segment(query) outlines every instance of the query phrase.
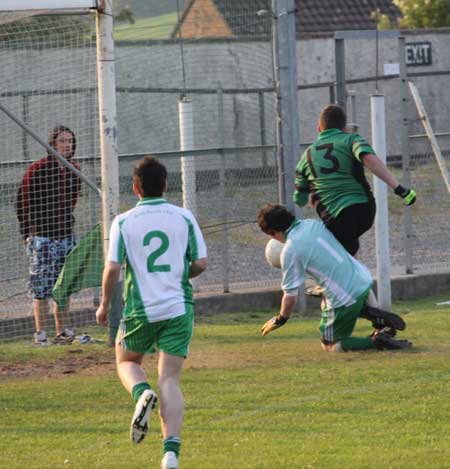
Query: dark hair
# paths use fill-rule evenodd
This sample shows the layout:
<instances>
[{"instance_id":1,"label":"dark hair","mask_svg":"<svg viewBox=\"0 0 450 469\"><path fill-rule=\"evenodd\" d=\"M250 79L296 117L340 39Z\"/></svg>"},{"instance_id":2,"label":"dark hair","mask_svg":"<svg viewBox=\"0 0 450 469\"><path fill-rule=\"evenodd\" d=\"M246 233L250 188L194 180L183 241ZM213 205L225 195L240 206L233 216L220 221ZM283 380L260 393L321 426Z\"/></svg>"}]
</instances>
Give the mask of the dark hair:
<instances>
[{"instance_id":1,"label":"dark hair","mask_svg":"<svg viewBox=\"0 0 450 469\"><path fill-rule=\"evenodd\" d=\"M321 112L319 118L319 126L322 131L329 129L338 129L342 130L346 127L347 119L345 112L340 106L336 105L327 105Z\"/></svg>"},{"instance_id":2,"label":"dark hair","mask_svg":"<svg viewBox=\"0 0 450 469\"><path fill-rule=\"evenodd\" d=\"M259 211L257 215L257 222L262 231L267 234L272 235L276 231L286 232L292 224L296 217L282 205L274 204L265 204Z\"/></svg>"},{"instance_id":3,"label":"dark hair","mask_svg":"<svg viewBox=\"0 0 450 469\"><path fill-rule=\"evenodd\" d=\"M137 163L133 171L133 181L139 188L143 197L159 197L164 193L167 177L167 171L164 165L158 161L154 156L146 156Z\"/></svg>"},{"instance_id":4,"label":"dark hair","mask_svg":"<svg viewBox=\"0 0 450 469\"><path fill-rule=\"evenodd\" d=\"M63 132L67 132L71 134L72 136L72 152L71 156L75 155L76 145L76 138L74 132L69 128L63 125L56 125L50 132L48 141L49 145L55 148L55 143L58 136Z\"/></svg>"}]
</instances>

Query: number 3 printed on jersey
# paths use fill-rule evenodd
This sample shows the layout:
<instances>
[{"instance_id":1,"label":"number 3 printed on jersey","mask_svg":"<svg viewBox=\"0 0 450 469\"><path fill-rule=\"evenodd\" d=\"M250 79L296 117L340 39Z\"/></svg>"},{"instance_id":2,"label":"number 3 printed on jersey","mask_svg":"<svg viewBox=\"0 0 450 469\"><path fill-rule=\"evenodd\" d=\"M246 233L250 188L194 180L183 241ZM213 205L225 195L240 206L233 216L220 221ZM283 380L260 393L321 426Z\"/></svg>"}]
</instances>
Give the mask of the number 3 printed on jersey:
<instances>
[{"instance_id":1,"label":"number 3 printed on jersey","mask_svg":"<svg viewBox=\"0 0 450 469\"><path fill-rule=\"evenodd\" d=\"M324 153L323 159L331 162L333 166L329 167L319 166L319 170L321 174L330 174L339 170L340 165L338 160L332 153L334 148L332 143L329 143L316 146L315 149L319 151L322 150L326 150L325 155ZM312 161L309 153L307 158L310 169L314 176L317 177L315 169L313 166Z\"/></svg>"},{"instance_id":2,"label":"number 3 printed on jersey","mask_svg":"<svg viewBox=\"0 0 450 469\"><path fill-rule=\"evenodd\" d=\"M169 246L169 238L164 232L155 230L157 231L151 231L146 234L143 241L143 246L148 246L153 238L158 238L161 242L158 248L154 249L147 257L147 269L149 273L156 272L170 272L171 268L170 264L156 264L157 259L161 256L168 250Z\"/></svg>"}]
</instances>

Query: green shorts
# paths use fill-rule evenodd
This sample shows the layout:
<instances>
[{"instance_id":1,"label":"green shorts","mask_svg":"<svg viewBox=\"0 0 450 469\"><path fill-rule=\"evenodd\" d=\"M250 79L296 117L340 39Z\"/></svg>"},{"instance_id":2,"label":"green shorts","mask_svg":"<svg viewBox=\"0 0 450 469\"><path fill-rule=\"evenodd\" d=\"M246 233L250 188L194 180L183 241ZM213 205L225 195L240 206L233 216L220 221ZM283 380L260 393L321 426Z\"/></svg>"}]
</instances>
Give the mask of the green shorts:
<instances>
[{"instance_id":1,"label":"green shorts","mask_svg":"<svg viewBox=\"0 0 450 469\"><path fill-rule=\"evenodd\" d=\"M147 354L151 354L157 351L162 351L171 355L187 357L189 349L189 345L193 334L193 310L183 315L174 318L152 323L131 317L122 319L119 326L116 338L116 344L121 346L123 349L139 353Z\"/></svg>"},{"instance_id":2,"label":"green shorts","mask_svg":"<svg viewBox=\"0 0 450 469\"><path fill-rule=\"evenodd\" d=\"M349 306L344 306L339 308L333 309L325 302L322 308L322 315L319 328L321 336L321 339L327 342L334 343L351 336L358 318L367 300L371 287L370 287L358 297L353 305Z\"/></svg>"}]
</instances>

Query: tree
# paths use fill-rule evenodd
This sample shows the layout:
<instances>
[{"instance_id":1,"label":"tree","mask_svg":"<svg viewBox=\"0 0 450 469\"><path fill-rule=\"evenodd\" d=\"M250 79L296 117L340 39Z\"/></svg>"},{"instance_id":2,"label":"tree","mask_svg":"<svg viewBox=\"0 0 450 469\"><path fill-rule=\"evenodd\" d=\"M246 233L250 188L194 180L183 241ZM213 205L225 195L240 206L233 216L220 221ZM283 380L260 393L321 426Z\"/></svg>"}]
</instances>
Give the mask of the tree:
<instances>
[{"instance_id":1,"label":"tree","mask_svg":"<svg viewBox=\"0 0 450 469\"><path fill-rule=\"evenodd\" d=\"M115 21L122 23L127 23L134 24L135 20L129 0L113 0L113 12Z\"/></svg>"},{"instance_id":2,"label":"tree","mask_svg":"<svg viewBox=\"0 0 450 469\"><path fill-rule=\"evenodd\" d=\"M393 0L393 3L399 8L402 13L402 17L399 22L400 27L409 29L424 28L433 28L450 26L450 0Z\"/></svg>"}]
</instances>

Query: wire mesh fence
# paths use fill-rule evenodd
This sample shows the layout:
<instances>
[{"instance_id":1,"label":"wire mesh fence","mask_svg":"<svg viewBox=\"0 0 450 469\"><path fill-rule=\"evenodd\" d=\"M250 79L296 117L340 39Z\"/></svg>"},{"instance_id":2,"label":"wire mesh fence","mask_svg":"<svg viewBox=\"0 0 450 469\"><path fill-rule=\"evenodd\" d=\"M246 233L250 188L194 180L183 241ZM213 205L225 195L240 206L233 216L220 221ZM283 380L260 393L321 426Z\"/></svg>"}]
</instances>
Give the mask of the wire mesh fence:
<instances>
[{"instance_id":1,"label":"wire mesh fence","mask_svg":"<svg viewBox=\"0 0 450 469\"><path fill-rule=\"evenodd\" d=\"M271 16L263 12L255 14L244 8L228 21L235 29L224 32L211 23L217 16L188 18L171 39L139 42L119 42L115 45L119 155L120 211L129 210L137 201L131 189L131 168L144 154L155 154L167 166L169 174L168 201L182 205L182 157L178 107L181 99L189 98L193 111L193 139L191 151L186 153L195 160L195 184L196 215L203 229L209 252L209 268L194 284L199 293L220 292L273 286L279 283L279 272L269 267L264 258L265 237L254 224L257 210L263 203L278 201L278 181L276 131L276 98L271 37ZM49 129L59 122L74 130L77 140L75 159L84 174L101 186L94 20L91 16L56 16L49 20L0 14L0 101L46 140ZM26 336L33 331L31 316L32 300L28 293L29 263L24 242L20 236L15 207L17 189L29 165L46 155L46 151L10 119L0 112L0 138L4 151L1 159L0 240L4 257L0 281L0 338ZM429 145L423 137L415 108L410 102L407 113L409 123L412 185L418 193L418 199L412 210L413 232L405 235L403 206L398 198L389 196L390 242L393 273L404 273L405 259L404 238L409 235L413 241L414 269L418 273L448 269L448 218L449 200ZM391 39L380 42L377 62L374 41L350 42L347 47L348 112L351 120L360 125L359 132L370 141L370 95L376 90L385 94L388 113L388 157L391 170L402 180L400 139L400 83L398 78L383 76L383 64L398 62L398 44ZM303 148L316 137L316 121L321 108L334 99L333 38L318 38L298 41L300 134ZM438 54L436 76L414 76L436 132L444 133L449 129L446 121L445 72L450 66ZM74 232L79 240L101 220L100 199L83 183L74 212L75 221ZM71 297L71 312L73 321L93 320L93 311L99 296L98 289L89 289ZM372 229L362 238L359 257L375 272L375 237ZM450 139L444 135L438 139L447 158ZM304 217L316 217L308 207L303 212ZM373 80L374 67L378 67L379 77Z\"/></svg>"}]
</instances>

